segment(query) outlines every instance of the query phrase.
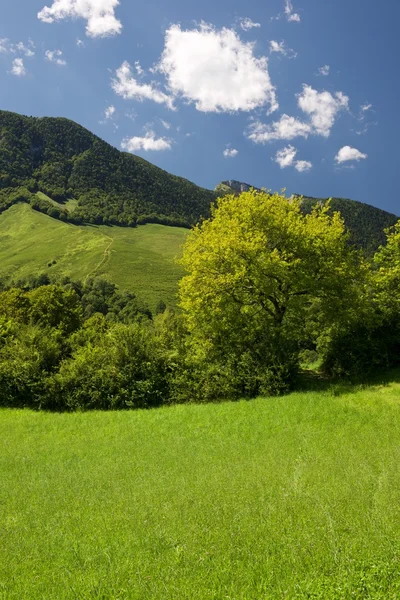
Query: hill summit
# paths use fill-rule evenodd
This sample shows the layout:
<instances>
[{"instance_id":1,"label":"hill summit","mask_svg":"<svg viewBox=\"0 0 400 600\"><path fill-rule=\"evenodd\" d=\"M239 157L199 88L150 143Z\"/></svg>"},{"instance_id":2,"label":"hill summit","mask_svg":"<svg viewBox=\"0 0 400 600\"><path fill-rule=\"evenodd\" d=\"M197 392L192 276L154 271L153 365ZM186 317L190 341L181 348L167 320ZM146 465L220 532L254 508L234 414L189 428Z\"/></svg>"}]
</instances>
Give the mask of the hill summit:
<instances>
[{"instance_id":1,"label":"hill summit","mask_svg":"<svg viewBox=\"0 0 400 600\"><path fill-rule=\"evenodd\" d=\"M80 224L85 223L131 226L148 222L189 227L210 214L210 205L219 196L231 193L239 194L252 188L250 184L231 179L223 181L212 191L202 188L183 178L172 175L140 157L118 150L73 121L63 118L43 118L29 117L6 111L0 111L0 212L21 201L27 202L35 209L62 220ZM331 211L340 211L351 234L351 242L371 252L385 242L384 229L393 225L399 219L395 215L363 203L341 198L331 198ZM325 203L327 199L301 196L304 211L310 211L315 203Z\"/></svg>"},{"instance_id":2,"label":"hill summit","mask_svg":"<svg viewBox=\"0 0 400 600\"><path fill-rule=\"evenodd\" d=\"M65 219L81 222L132 225L149 221L175 225L190 226L209 213L210 204L216 197L215 193L197 186L183 178L172 175L139 157L116 149L73 121L63 118L38 118L22 116L13 112L0 111L0 187L3 205L6 197L5 189L24 187L31 193L40 192L54 201L47 208L54 211L58 209ZM42 206L33 206L39 209L46 208L46 198L40 197Z\"/></svg>"}]
</instances>

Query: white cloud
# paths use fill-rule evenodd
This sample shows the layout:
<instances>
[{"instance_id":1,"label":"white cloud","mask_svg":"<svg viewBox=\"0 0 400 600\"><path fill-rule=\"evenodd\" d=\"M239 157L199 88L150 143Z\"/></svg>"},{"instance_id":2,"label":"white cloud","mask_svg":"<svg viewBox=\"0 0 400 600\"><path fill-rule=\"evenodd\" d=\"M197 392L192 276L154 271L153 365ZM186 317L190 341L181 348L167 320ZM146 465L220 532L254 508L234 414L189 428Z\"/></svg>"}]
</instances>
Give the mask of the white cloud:
<instances>
[{"instance_id":1,"label":"white cloud","mask_svg":"<svg viewBox=\"0 0 400 600\"><path fill-rule=\"evenodd\" d=\"M232 158L237 156L239 151L237 149L231 148L226 148L223 152L223 156L227 158Z\"/></svg>"},{"instance_id":2,"label":"white cloud","mask_svg":"<svg viewBox=\"0 0 400 600\"><path fill-rule=\"evenodd\" d=\"M297 153L297 150L291 145L290 145L278 151L275 156L275 160L279 165L281 169L283 169L293 165L294 160Z\"/></svg>"},{"instance_id":3,"label":"white cloud","mask_svg":"<svg viewBox=\"0 0 400 600\"><path fill-rule=\"evenodd\" d=\"M364 121L366 117L368 112L372 110L373 106L371 103L366 103L362 105L361 104L358 119L360 121Z\"/></svg>"},{"instance_id":4,"label":"white cloud","mask_svg":"<svg viewBox=\"0 0 400 600\"><path fill-rule=\"evenodd\" d=\"M139 61L135 61L134 65L137 73L139 76L144 74L144 70L143 70Z\"/></svg>"},{"instance_id":5,"label":"white cloud","mask_svg":"<svg viewBox=\"0 0 400 600\"><path fill-rule=\"evenodd\" d=\"M292 0L285 0L285 7L284 11L288 21L291 22L299 22L302 20L301 19L299 14L293 12L293 5L291 1Z\"/></svg>"},{"instance_id":6,"label":"white cloud","mask_svg":"<svg viewBox=\"0 0 400 600\"><path fill-rule=\"evenodd\" d=\"M163 127L168 130L171 128L171 123L168 122L162 119L160 119L160 121Z\"/></svg>"},{"instance_id":7,"label":"white cloud","mask_svg":"<svg viewBox=\"0 0 400 600\"><path fill-rule=\"evenodd\" d=\"M364 113L370 110L371 108L372 110L372 104L368 103L365 104L360 107L360 108L363 113Z\"/></svg>"},{"instance_id":8,"label":"white cloud","mask_svg":"<svg viewBox=\"0 0 400 600\"><path fill-rule=\"evenodd\" d=\"M119 0L54 0L51 7L45 6L37 15L40 20L47 23L52 23L63 19L74 18L82 18L87 21L86 34L90 37L104 37L121 33L122 26L121 22L115 17L115 9L119 4Z\"/></svg>"},{"instance_id":9,"label":"white cloud","mask_svg":"<svg viewBox=\"0 0 400 600\"><path fill-rule=\"evenodd\" d=\"M136 136L131 138L126 138L122 141L121 146L122 149L128 152L134 152L139 150L152 151L158 151L167 150L171 149L172 145L171 139L163 138L156 138L153 131L149 130L144 137L140 137Z\"/></svg>"},{"instance_id":10,"label":"white cloud","mask_svg":"<svg viewBox=\"0 0 400 600\"><path fill-rule=\"evenodd\" d=\"M349 161L358 161L363 159L367 159L368 155L361 152L357 149L347 145L341 148L335 158L335 160L338 164Z\"/></svg>"},{"instance_id":11,"label":"white cloud","mask_svg":"<svg viewBox=\"0 0 400 600\"><path fill-rule=\"evenodd\" d=\"M170 109L174 109L172 98L151 84L140 84L135 78L132 73L130 64L125 60L116 72L116 77L112 79L111 86L114 92L125 99L134 99L142 102L145 99L152 100L157 103L162 104L166 104Z\"/></svg>"},{"instance_id":12,"label":"white cloud","mask_svg":"<svg viewBox=\"0 0 400 600\"><path fill-rule=\"evenodd\" d=\"M307 138L312 131L312 129L310 125L295 118L284 114L279 121L269 124L264 124L259 121L255 121L250 125L249 130L248 138L257 143L265 143L274 140L290 140L299 137Z\"/></svg>"},{"instance_id":13,"label":"white cloud","mask_svg":"<svg viewBox=\"0 0 400 600\"><path fill-rule=\"evenodd\" d=\"M33 57L35 54L34 50L35 46L32 40L28 40L28 44L24 44L23 42L13 43L7 38L0 38L0 53L10 54L22 54L29 58Z\"/></svg>"},{"instance_id":14,"label":"white cloud","mask_svg":"<svg viewBox=\"0 0 400 600\"><path fill-rule=\"evenodd\" d=\"M337 114L342 110L348 110L349 98L341 92L337 92L333 95L328 91L318 92L308 85L304 85L302 93L298 95L298 104L302 111L309 115L314 134L326 137L330 136L330 131L334 124Z\"/></svg>"},{"instance_id":15,"label":"white cloud","mask_svg":"<svg viewBox=\"0 0 400 600\"><path fill-rule=\"evenodd\" d=\"M313 166L311 162L303 160L302 160L295 162L295 169L299 172L305 172L309 171L312 167Z\"/></svg>"},{"instance_id":16,"label":"white cloud","mask_svg":"<svg viewBox=\"0 0 400 600\"><path fill-rule=\"evenodd\" d=\"M249 18L245 18L240 21L240 26L242 30L247 31L251 30L253 28L260 28L262 24L254 22Z\"/></svg>"},{"instance_id":17,"label":"white cloud","mask_svg":"<svg viewBox=\"0 0 400 600\"><path fill-rule=\"evenodd\" d=\"M270 51L271 53L275 52L277 53L286 54L286 51L284 45L284 41L280 42L279 42L272 40L270 42Z\"/></svg>"},{"instance_id":18,"label":"white cloud","mask_svg":"<svg viewBox=\"0 0 400 600\"><path fill-rule=\"evenodd\" d=\"M312 168L312 163L308 161L302 160L294 161L297 154L297 150L291 145L283 148L276 153L275 157L275 161L280 167L282 169L292 166L299 172L303 172L308 171Z\"/></svg>"},{"instance_id":19,"label":"white cloud","mask_svg":"<svg viewBox=\"0 0 400 600\"><path fill-rule=\"evenodd\" d=\"M11 73L16 76L22 76L26 75L27 72L24 65L23 60L22 58L17 58L13 60L12 65Z\"/></svg>"},{"instance_id":20,"label":"white cloud","mask_svg":"<svg viewBox=\"0 0 400 600\"><path fill-rule=\"evenodd\" d=\"M62 58L63 54L61 50L56 50L52 51L48 50L45 53L46 60L50 62L54 62L56 64L60 66L64 66L68 63Z\"/></svg>"},{"instance_id":21,"label":"white cloud","mask_svg":"<svg viewBox=\"0 0 400 600\"><path fill-rule=\"evenodd\" d=\"M209 25L202 23L197 29L183 31L179 25L173 25L166 32L165 47L157 69L166 76L171 92L176 96L181 96L190 102L194 102L197 110L204 112L224 112L247 111L269 104L271 112L278 108L275 89L271 82L268 70L268 59L264 57L257 58L254 54L254 44L242 42L235 30L225 28L218 30Z\"/></svg>"},{"instance_id":22,"label":"white cloud","mask_svg":"<svg viewBox=\"0 0 400 600\"><path fill-rule=\"evenodd\" d=\"M282 56L287 56L290 58L295 58L297 57L297 53L292 49L288 48L285 47L285 43L284 41L278 42L274 40L270 40L270 53L278 53L284 55Z\"/></svg>"},{"instance_id":23,"label":"white cloud","mask_svg":"<svg viewBox=\"0 0 400 600\"><path fill-rule=\"evenodd\" d=\"M341 92L337 92L333 95L326 91L318 92L309 86L304 84L302 93L297 95L299 108L309 116L309 121L303 121L291 116L285 114L277 121L269 124L265 124L259 121L255 121L250 125L247 133L247 137L257 143L266 143L273 140L291 140L297 137L302 137L306 138L310 135L319 135L324 137L328 137L333 126L338 113L342 110L348 110L349 98Z\"/></svg>"},{"instance_id":24,"label":"white cloud","mask_svg":"<svg viewBox=\"0 0 400 600\"><path fill-rule=\"evenodd\" d=\"M324 76L328 76L330 72L330 65L324 65L318 69L318 74Z\"/></svg>"},{"instance_id":25,"label":"white cloud","mask_svg":"<svg viewBox=\"0 0 400 600\"><path fill-rule=\"evenodd\" d=\"M105 119L108 120L112 118L116 111L115 107L112 105L111 105L107 107L104 112Z\"/></svg>"},{"instance_id":26,"label":"white cloud","mask_svg":"<svg viewBox=\"0 0 400 600\"><path fill-rule=\"evenodd\" d=\"M79 47L85 47L85 43L81 40L82 39L76 38L76 45Z\"/></svg>"}]
</instances>

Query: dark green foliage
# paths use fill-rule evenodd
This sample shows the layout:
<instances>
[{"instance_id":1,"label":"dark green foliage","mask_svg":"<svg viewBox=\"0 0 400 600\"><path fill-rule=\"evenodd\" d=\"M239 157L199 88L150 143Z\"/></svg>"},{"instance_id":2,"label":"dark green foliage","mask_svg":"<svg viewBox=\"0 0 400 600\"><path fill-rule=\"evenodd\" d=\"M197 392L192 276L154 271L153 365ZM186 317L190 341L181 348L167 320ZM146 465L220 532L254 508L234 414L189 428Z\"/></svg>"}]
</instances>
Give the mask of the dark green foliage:
<instances>
[{"instance_id":1,"label":"dark green foliage","mask_svg":"<svg viewBox=\"0 0 400 600\"><path fill-rule=\"evenodd\" d=\"M73 222L85 222L131 226L148 222L189 227L199 220L201 216L208 215L210 204L216 197L215 193L201 188L182 178L171 175L139 157L119 151L74 122L61 118L32 118L0 110L0 211L4 205L2 198L14 193L9 189L24 186L34 193L39 190L61 204L70 198L78 199L78 206L72 211L54 206L42 200L25 196L19 200L30 201L33 208L56 218L67 219ZM8 206L18 200L8 200Z\"/></svg>"},{"instance_id":2,"label":"dark green foliage","mask_svg":"<svg viewBox=\"0 0 400 600\"><path fill-rule=\"evenodd\" d=\"M397 216L367 204L352 200L340 198L330 198L330 213L340 212L344 220L346 227L350 233L350 242L358 248L363 248L367 254L371 254L378 249L379 246L386 243L385 229L394 225L399 220ZM329 200L307 197L302 197L302 209L307 213L311 212L312 207L319 203L324 204Z\"/></svg>"},{"instance_id":3,"label":"dark green foliage","mask_svg":"<svg viewBox=\"0 0 400 600\"><path fill-rule=\"evenodd\" d=\"M346 329L333 335L326 352L323 356L323 369L329 376L338 377L344 377L360 379L380 369L400 365L400 324L397 319L390 322L378 323L368 326L361 322L354 325L350 330Z\"/></svg>"},{"instance_id":4,"label":"dark green foliage","mask_svg":"<svg viewBox=\"0 0 400 600\"><path fill-rule=\"evenodd\" d=\"M340 198L315 198L294 194L294 198L302 198L302 210L306 213L311 213L312 207L318 204L323 205L330 201L330 213L340 212L343 218L347 228L350 233L350 242L358 248L363 248L367 254L371 254L378 249L379 246L386 243L385 229L394 225L398 221L398 216L364 203L348 199ZM245 183L233 180L222 182L216 186L215 191L222 196L229 194L233 194L238 195L244 191L251 189L261 191L260 189Z\"/></svg>"}]
</instances>

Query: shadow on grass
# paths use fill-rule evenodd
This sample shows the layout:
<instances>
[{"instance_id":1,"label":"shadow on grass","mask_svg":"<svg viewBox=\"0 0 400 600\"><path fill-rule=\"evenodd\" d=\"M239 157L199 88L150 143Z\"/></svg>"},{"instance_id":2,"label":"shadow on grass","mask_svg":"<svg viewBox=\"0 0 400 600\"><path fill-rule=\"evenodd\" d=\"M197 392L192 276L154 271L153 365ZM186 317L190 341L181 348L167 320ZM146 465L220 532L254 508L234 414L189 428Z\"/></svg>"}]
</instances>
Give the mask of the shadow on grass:
<instances>
[{"instance_id":1,"label":"shadow on grass","mask_svg":"<svg viewBox=\"0 0 400 600\"><path fill-rule=\"evenodd\" d=\"M393 368L371 372L361 377L348 379L342 378L335 378L329 377L315 370L309 370L305 369L301 370L295 390L298 391L330 392L332 396L339 396L345 394L355 393L364 388L379 386L386 386L392 383L400 383L400 367Z\"/></svg>"}]
</instances>

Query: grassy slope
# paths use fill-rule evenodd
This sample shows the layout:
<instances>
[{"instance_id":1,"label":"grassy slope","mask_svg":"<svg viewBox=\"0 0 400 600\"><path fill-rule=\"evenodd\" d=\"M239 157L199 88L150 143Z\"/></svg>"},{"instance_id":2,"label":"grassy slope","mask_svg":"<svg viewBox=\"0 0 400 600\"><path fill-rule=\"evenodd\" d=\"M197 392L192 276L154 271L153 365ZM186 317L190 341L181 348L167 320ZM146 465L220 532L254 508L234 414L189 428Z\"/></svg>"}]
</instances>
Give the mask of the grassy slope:
<instances>
[{"instance_id":1,"label":"grassy slope","mask_svg":"<svg viewBox=\"0 0 400 600\"><path fill-rule=\"evenodd\" d=\"M153 309L159 300L163 300L168 304L174 304L177 282L181 275L181 270L174 260L179 254L181 246L187 233L185 229L148 224L135 229L103 226L77 226L64 223L32 210L28 205L20 204L12 207L0 215L0 278L4 277L17 279L41 273L47 273L52 276L67 275L76 279L83 279L91 274L103 276L118 285L122 290L126 289L134 291ZM54 260L58 261L51 267L46 266Z\"/></svg>"},{"instance_id":2,"label":"grassy slope","mask_svg":"<svg viewBox=\"0 0 400 600\"><path fill-rule=\"evenodd\" d=\"M187 405L148 411L104 413L53 414L0 410L0 532L0 598L9 600L46 599L68 600L101 598L106 599L252 600L310 598L325 600L394 600L400 597L400 411L400 383L340 394L329 392L296 393L284 398L212 405Z\"/></svg>"}]
</instances>

